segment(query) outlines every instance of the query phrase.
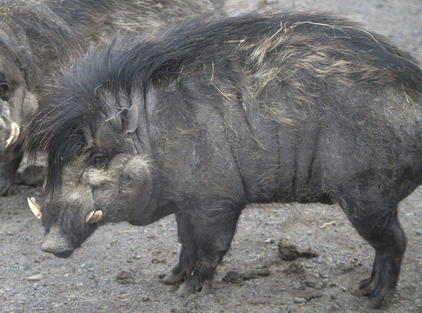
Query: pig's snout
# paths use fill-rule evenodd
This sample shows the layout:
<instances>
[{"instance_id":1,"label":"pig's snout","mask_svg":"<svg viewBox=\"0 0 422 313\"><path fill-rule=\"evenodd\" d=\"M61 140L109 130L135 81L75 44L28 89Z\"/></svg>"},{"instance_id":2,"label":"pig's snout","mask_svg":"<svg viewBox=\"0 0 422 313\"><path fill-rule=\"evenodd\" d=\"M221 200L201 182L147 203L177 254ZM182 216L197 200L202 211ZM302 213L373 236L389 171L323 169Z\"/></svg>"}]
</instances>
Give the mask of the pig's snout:
<instances>
[{"instance_id":1,"label":"pig's snout","mask_svg":"<svg viewBox=\"0 0 422 313\"><path fill-rule=\"evenodd\" d=\"M47 253L51 253L60 258L65 258L69 257L73 253L74 249L73 245L67 241L64 237L60 235L59 230L55 227L50 230L49 234L45 237L41 245L41 249Z\"/></svg>"}]
</instances>

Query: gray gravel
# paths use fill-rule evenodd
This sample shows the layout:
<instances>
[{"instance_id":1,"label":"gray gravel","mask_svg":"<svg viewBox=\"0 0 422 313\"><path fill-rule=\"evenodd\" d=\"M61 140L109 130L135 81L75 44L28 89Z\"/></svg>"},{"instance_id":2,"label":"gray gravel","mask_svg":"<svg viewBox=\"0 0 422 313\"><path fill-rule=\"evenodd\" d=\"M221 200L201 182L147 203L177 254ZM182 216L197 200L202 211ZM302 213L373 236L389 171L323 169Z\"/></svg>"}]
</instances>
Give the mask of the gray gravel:
<instances>
[{"instance_id":1,"label":"gray gravel","mask_svg":"<svg viewBox=\"0 0 422 313\"><path fill-rule=\"evenodd\" d=\"M400 217L409 241L396 294L379 310L368 310L361 307L363 301L350 293L360 280L369 276L374 255L372 248L360 238L337 206L307 205L273 205L248 207L240 219L237 232L230 249L217 272L212 292L203 298L198 296L178 297L174 292L178 287L162 284L160 279L177 261L180 247L177 241L176 225L172 215L148 227L136 227L123 223L101 227L70 259L59 259L42 252L38 247L44 231L26 205L26 196L40 196L40 189L20 186L14 195L0 199L0 241L1 245L0 290L0 312L170 312L174 313L201 312L413 312L422 312L422 210L422 189L418 189L401 203ZM422 0L399 0L339 0L335 1L319 0L280 1L285 9L318 11L328 10L360 22L368 29L390 37L394 43L422 61ZM278 250L278 243L296 246L299 250L310 249L318 253L317 257L283 261ZM236 12L248 10L258 6L258 1L246 0L229 0ZM280 5L277 1L268 1L263 7L272 7Z\"/></svg>"}]
</instances>

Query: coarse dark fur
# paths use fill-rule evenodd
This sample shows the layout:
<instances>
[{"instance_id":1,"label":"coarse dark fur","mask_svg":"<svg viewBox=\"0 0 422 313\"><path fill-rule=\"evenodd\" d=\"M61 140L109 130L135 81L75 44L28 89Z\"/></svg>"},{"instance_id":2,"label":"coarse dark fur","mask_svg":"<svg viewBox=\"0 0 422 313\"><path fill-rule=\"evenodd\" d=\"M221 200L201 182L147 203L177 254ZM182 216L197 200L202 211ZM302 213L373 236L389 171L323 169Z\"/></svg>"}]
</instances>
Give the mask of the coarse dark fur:
<instances>
[{"instance_id":1,"label":"coarse dark fur","mask_svg":"<svg viewBox=\"0 0 422 313\"><path fill-rule=\"evenodd\" d=\"M45 73L56 72L54 61L58 59L63 62L67 62L68 58L74 54L78 55L84 52L90 44L108 40L118 32L139 32L156 30L191 16L208 10L217 9L222 6L222 1L217 0L197 2L188 0L168 1L140 0L49 0L45 1L35 0L5 0L0 3L0 15L3 26L4 32L12 38L0 36L0 44L6 48L18 61L21 68L28 69L27 78L28 85L38 87L44 84L43 79L29 75L40 71Z\"/></svg>"},{"instance_id":2,"label":"coarse dark fur","mask_svg":"<svg viewBox=\"0 0 422 313\"><path fill-rule=\"evenodd\" d=\"M197 14L213 10L221 10L222 0L207 0L203 1L183 0L162 1L146 0L45 0L5 0L0 2L0 62L16 64L16 68L4 67L0 66L0 84L6 84L9 92L4 98L0 90L0 99L9 102L10 117L2 118L0 125L0 159L7 163L0 164L0 195L10 192L15 175L15 171L20 162L21 154L19 141L4 153L4 141L8 136L10 131L4 127L9 127L12 121L24 128L38 108L37 100L41 103L48 86L48 81L58 70L63 63L67 63L70 58L82 54L89 45L109 40L118 32L139 32L155 30ZM13 77L18 71L19 77Z\"/></svg>"},{"instance_id":3,"label":"coarse dark fur","mask_svg":"<svg viewBox=\"0 0 422 313\"><path fill-rule=\"evenodd\" d=\"M186 278L179 291L189 293L201 288L206 291L211 287L214 270L229 247L241 211L248 202L310 202L339 203L357 230L377 250L371 279L363 281L355 293L368 296L368 307L378 307L386 295L395 289L407 241L397 218L397 204L422 183L422 72L415 59L395 47L384 37L370 33L354 23L325 14L253 13L231 18L202 17L135 40L129 36L92 50L83 61L64 72L49 100L49 104L40 112L28 128L32 136L25 146L33 153L42 146L48 154L49 167L46 188L48 200L42 211L42 221L46 230L45 251L68 257L95 229L94 225L84 226L84 217L94 207L103 210L101 223L126 219L135 224L145 225L175 211L182 247L179 263L165 279L171 283ZM121 200L119 191L112 205L104 205L97 193L109 188L120 190L122 168L130 172L126 165L137 154L143 158L137 161L146 177L134 172L132 180L146 188L136 189L143 201L134 203ZM56 239L47 239L52 228ZM135 219L131 214L148 217ZM54 246L59 237L60 249Z\"/></svg>"},{"instance_id":4,"label":"coarse dark fur","mask_svg":"<svg viewBox=\"0 0 422 313\"><path fill-rule=\"evenodd\" d=\"M312 74L315 80L325 80L329 76L340 79L338 84L342 83L347 86L354 84L367 87L388 86L401 86L403 91L422 93L422 73L415 59L391 45L387 39L363 30L353 23L322 14L310 16L308 22L307 15L285 15L287 16L250 15L230 19L216 20L212 18L205 23L191 23L182 25L163 32L159 41L153 36L146 35L137 45L132 45L132 37L125 40L116 40L104 49L93 50L89 56L89 62L82 63L76 70L79 75L87 78L80 81L75 79L72 73L67 73L61 78L60 93L63 99L69 98L73 106L68 106L60 101L61 106L57 107L56 99L49 101L50 107L46 107L47 116L54 122L46 123L39 119L40 125L33 123L30 133L35 133L42 146L48 151L50 168L47 181L47 191L52 192L61 182L62 164L84 145L82 132L77 136L74 130L82 129L97 119L99 112L106 116L109 110L108 103L99 100L98 94L90 92L99 86L112 91L117 99L122 91L129 97L133 88L145 89L149 80L176 80L182 71L195 71L204 65L228 64L226 73L222 73L226 79L238 80L230 65L230 61L245 63L248 57L259 70L264 81L269 81L279 75L279 70L260 68L260 57L265 58L265 54L278 51L291 43L295 44L293 48L285 53L289 59L282 65L290 74L285 74L284 91L300 106L301 101L309 105L322 101L320 95L326 96L326 80L312 86L303 82L307 75ZM256 77L251 77L254 84L251 98L265 87ZM312 59L319 51L326 54L325 64ZM281 122L288 124L295 123L294 119L299 117L280 116ZM280 31L284 33L293 32L284 38L267 39ZM306 54L292 55L297 51L311 51L308 61ZM57 145L61 138L66 138L64 145ZM75 94L80 94L81 100L74 101ZM234 97L232 93L222 95L226 97ZM303 73L306 68L313 73ZM345 64L346 68L340 68L341 63ZM222 79L217 76L215 80Z\"/></svg>"}]
</instances>

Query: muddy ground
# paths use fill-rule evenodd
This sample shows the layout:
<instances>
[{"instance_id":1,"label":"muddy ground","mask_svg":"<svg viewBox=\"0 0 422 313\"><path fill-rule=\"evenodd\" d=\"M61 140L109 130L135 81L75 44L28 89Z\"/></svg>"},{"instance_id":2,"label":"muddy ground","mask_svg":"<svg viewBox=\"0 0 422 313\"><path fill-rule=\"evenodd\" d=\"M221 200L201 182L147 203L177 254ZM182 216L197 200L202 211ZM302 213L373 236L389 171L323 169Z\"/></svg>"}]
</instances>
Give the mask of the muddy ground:
<instances>
[{"instance_id":1,"label":"muddy ground","mask_svg":"<svg viewBox=\"0 0 422 313\"><path fill-rule=\"evenodd\" d=\"M163 284L160 279L177 261L180 247L177 241L175 221L173 215L147 227L137 227L124 223L102 227L78 250L68 259L59 259L40 251L39 246L44 232L26 205L26 196L40 196L40 188L20 186L14 195L0 199L0 243L1 247L0 286L0 312L170 312L177 313L200 312L372 312L361 307L362 300L349 293L360 280L369 276L374 255L373 249L358 236L338 206L306 205L284 205L250 206L244 212L238 224L238 229L231 247L216 274L214 287L209 295L202 297L196 295L181 297L174 295L177 287ZM282 1L284 9L330 10L360 22L368 29L389 36L394 43L422 61L422 2L418 0L339 0L335 1L321 0ZM409 241L396 294L376 312L422 312L422 189L420 188L400 204L400 217ZM278 243L296 246L298 250L310 249L318 254L287 261L281 259ZM233 1L236 10L248 10L259 5L257 1ZM277 1L269 1L268 6L278 6Z\"/></svg>"}]
</instances>

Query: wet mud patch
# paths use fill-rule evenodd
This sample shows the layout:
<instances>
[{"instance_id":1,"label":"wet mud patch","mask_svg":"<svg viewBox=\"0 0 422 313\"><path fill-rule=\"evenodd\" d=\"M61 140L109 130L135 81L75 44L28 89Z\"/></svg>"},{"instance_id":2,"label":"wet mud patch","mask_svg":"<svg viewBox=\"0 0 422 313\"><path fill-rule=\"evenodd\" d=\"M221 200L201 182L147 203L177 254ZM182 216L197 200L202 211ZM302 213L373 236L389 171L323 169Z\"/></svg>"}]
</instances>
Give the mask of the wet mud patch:
<instances>
[{"instance_id":1,"label":"wet mud patch","mask_svg":"<svg viewBox=\"0 0 422 313\"><path fill-rule=\"evenodd\" d=\"M119 284L127 285L131 284L135 284L136 282L135 276L133 272L124 270L122 271L121 271L117 274L116 279Z\"/></svg>"}]
</instances>

